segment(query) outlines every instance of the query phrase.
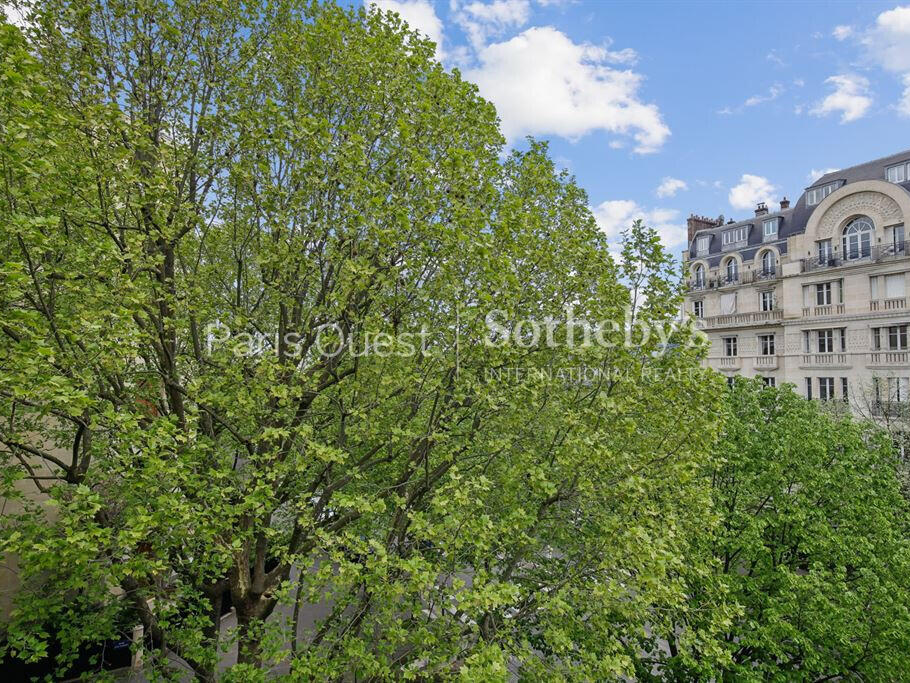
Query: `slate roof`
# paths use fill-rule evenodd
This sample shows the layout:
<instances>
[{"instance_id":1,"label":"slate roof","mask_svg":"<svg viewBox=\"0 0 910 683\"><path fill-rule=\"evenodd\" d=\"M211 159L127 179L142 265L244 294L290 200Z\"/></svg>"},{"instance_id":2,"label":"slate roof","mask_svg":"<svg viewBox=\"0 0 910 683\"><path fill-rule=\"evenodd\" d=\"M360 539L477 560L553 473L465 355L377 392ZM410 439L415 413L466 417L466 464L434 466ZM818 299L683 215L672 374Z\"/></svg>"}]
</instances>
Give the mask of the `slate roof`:
<instances>
[{"instance_id":1,"label":"slate roof","mask_svg":"<svg viewBox=\"0 0 910 683\"><path fill-rule=\"evenodd\" d=\"M698 232L695 237L710 235L711 239L708 256L696 257L695 240L690 245L690 259L698 259L707 261L710 267L715 267L727 253L738 253L744 261L752 261L761 246L774 245L782 255L786 252L786 241L789 236L804 232L809 219L817 206L806 206L806 191L840 180L848 184L864 180L885 179L885 169L902 162L910 162L910 149L892 155L826 174L807 187L796 202L787 209L761 216L753 216L749 218ZM742 226L751 226L746 247L733 250L721 251L721 233L729 229ZM778 240L763 242L762 221L777 216L781 219L778 229ZM910 177L906 182L898 184L910 193Z\"/></svg>"}]
</instances>

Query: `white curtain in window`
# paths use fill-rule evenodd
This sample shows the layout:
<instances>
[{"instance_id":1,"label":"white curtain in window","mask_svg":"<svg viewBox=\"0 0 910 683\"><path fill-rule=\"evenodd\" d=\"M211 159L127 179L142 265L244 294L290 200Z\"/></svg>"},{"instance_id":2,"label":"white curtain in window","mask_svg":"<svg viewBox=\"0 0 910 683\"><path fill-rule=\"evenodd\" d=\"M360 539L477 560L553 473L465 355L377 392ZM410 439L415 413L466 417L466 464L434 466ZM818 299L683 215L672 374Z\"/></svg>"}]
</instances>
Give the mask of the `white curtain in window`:
<instances>
[{"instance_id":1,"label":"white curtain in window","mask_svg":"<svg viewBox=\"0 0 910 683\"><path fill-rule=\"evenodd\" d=\"M721 314L725 315L735 313L736 311L736 293L725 293L727 294L722 294L720 302Z\"/></svg>"},{"instance_id":2,"label":"white curtain in window","mask_svg":"<svg viewBox=\"0 0 910 683\"><path fill-rule=\"evenodd\" d=\"M902 272L898 274L888 275L884 276L885 292L885 298L900 298L905 296L905 276Z\"/></svg>"}]
</instances>

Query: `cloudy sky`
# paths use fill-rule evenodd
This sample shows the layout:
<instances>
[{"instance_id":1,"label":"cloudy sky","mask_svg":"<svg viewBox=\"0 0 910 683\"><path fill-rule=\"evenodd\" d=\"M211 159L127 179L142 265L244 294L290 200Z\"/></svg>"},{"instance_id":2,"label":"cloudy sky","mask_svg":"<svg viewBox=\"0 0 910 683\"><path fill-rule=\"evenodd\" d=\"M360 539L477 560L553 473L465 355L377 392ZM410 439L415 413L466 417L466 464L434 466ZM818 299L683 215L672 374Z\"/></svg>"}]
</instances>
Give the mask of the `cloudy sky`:
<instances>
[{"instance_id":1,"label":"cloudy sky","mask_svg":"<svg viewBox=\"0 0 910 683\"><path fill-rule=\"evenodd\" d=\"M876 2L624 3L584 0L366 0L395 11L438 43L437 54L446 66L460 68L498 108L504 134L518 147L527 135L548 139L557 162L571 170L588 192L596 215L607 234L614 235L635 217L643 217L660 231L665 243L676 252L684 247L686 218L691 212L745 219L759 200L775 206L783 195L795 199L818 174L910 148L910 6Z\"/></svg>"}]
</instances>

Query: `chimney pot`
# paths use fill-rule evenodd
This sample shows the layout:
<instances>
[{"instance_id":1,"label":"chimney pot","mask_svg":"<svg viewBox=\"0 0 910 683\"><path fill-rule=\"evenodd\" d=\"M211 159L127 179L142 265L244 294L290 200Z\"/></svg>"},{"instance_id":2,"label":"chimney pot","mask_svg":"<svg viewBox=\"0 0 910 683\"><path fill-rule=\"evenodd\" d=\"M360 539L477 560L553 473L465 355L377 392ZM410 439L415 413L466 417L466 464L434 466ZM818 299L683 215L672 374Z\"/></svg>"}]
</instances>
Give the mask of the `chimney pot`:
<instances>
[{"instance_id":1,"label":"chimney pot","mask_svg":"<svg viewBox=\"0 0 910 683\"><path fill-rule=\"evenodd\" d=\"M723 224L723 219L718 220L701 216L692 213L687 220L688 241L691 243L696 233L700 231L713 228Z\"/></svg>"},{"instance_id":2,"label":"chimney pot","mask_svg":"<svg viewBox=\"0 0 910 683\"><path fill-rule=\"evenodd\" d=\"M767 206L765 202L759 202L755 211L755 216L760 216L768 214L768 210Z\"/></svg>"},{"instance_id":3,"label":"chimney pot","mask_svg":"<svg viewBox=\"0 0 910 683\"><path fill-rule=\"evenodd\" d=\"M787 197L783 197L783 198L780 202L780 206L781 210L789 209L790 205L790 201Z\"/></svg>"}]
</instances>

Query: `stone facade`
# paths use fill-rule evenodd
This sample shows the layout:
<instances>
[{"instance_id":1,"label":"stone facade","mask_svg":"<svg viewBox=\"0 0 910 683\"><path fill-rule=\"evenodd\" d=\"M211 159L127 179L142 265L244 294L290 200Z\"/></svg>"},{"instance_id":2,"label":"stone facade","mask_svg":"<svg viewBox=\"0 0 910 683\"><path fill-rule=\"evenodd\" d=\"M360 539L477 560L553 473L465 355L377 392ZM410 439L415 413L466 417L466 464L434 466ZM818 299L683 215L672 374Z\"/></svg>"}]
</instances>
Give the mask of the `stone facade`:
<instances>
[{"instance_id":1,"label":"stone facade","mask_svg":"<svg viewBox=\"0 0 910 683\"><path fill-rule=\"evenodd\" d=\"M790 382L806 397L846 400L855 412L873 416L905 411L910 371L908 328L910 314L910 247L904 227L910 218L910 183L888 183L886 170L895 163L904 163L910 175L910 151L824 177L803 194L792 210L786 201L778 213L765 213L760 206L752 220L707 226L701 216L690 224L690 248L682 255L688 279L686 311L695 316L712 343L706 364L728 376L763 377L777 385ZM808 191L826 184L832 191L812 205L807 199ZM745 226L748 232L745 241L735 229ZM776 219L778 230L764 223Z\"/></svg>"}]
</instances>

